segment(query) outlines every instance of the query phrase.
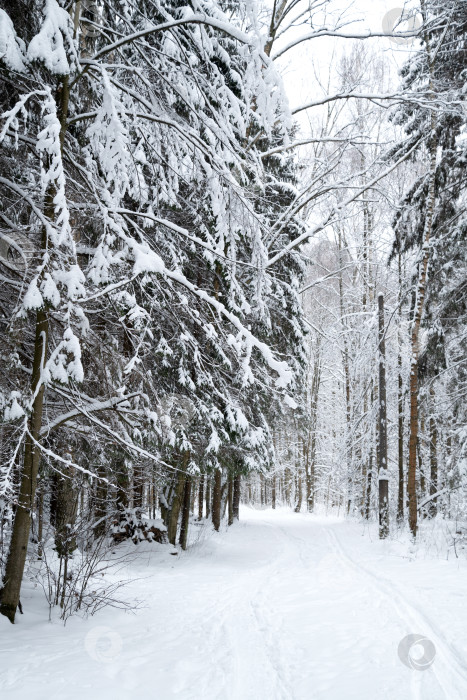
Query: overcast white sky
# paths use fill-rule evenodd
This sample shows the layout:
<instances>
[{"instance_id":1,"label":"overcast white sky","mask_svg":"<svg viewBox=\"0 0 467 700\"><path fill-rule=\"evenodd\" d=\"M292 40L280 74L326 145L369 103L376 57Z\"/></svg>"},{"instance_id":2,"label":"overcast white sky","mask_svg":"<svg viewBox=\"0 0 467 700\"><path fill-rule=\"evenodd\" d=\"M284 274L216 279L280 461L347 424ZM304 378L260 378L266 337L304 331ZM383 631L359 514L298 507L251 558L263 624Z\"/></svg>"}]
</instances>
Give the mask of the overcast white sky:
<instances>
[{"instance_id":1,"label":"overcast white sky","mask_svg":"<svg viewBox=\"0 0 467 700\"><path fill-rule=\"evenodd\" d=\"M333 75L340 56L345 51L350 51L354 40L324 37L304 43L290 50L278 61L292 108L311 100L317 99L324 94L315 77L315 70L325 85L327 84L329 72ZM330 7L331 13L323 18L323 24L331 26L340 18L344 16L348 21L353 20L353 24L348 26L345 31L354 31L361 34L367 31L380 32L384 30L384 20L391 11L404 7L404 2L400 0L355 0L351 3L344 0L332 0ZM401 46L386 38L376 38L366 41L386 58L397 85L397 68L406 60L409 51L414 50L413 43ZM305 25L289 31L286 37L277 41L274 48L277 51L292 40L310 31ZM402 25L399 29L406 29L408 25ZM406 2L405 7L410 5Z\"/></svg>"}]
</instances>

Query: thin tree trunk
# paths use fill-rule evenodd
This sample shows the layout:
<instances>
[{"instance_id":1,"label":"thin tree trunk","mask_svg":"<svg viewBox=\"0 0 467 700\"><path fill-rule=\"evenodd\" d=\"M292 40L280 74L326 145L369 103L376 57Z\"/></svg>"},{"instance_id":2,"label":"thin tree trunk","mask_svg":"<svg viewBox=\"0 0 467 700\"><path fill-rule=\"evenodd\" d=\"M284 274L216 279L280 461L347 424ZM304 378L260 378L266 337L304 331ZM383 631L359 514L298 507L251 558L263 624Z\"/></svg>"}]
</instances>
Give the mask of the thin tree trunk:
<instances>
[{"instance_id":1,"label":"thin tree trunk","mask_svg":"<svg viewBox=\"0 0 467 700\"><path fill-rule=\"evenodd\" d=\"M378 294L379 345L379 453L378 473L379 475L379 535L380 539L387 538L389 531L388 477L387 450L387 411L386 400L385 335L384 310L384 297L382 293Z\"/></svg>"},{"instance_id":2,"label":"thin tree trunk","mask_svg":"<svg viewBox=\"0 0 467 700\"><path fill-rule=\"evenodd\" d=\"M299 470L297 475L296 490L296 502L294 510L295 513L299 513L301 511L302 501L302 478L301 471Z\"/></svg>"},{"instance_id":3,"label":"thin tree trunk","mask_svg":"<svg viewBox=\"0 0 467 700\"><path fill-rule=\"evenodd\" d=\"M221 516L220 520L222 521L225 517L227 508L228 498L228 480L227 480L222 484L221 491Z\"/></svg>"},{"instance_id":4,"label":"thin tree trunk","mask_svg":"<svg viewBox=\"0 0 467 700\"><path fill-rule=\"evenodd\" d=\"M198 495L198 520L202 520L203 516L204 496L204 490L205 476L203 473L200 477Z\"/></svg>"},{"instance_id":5,"label":"thin tree trunk","mask_svg":"<svg viewBox=\"0 0 467 700\"><path fill-rule=\"evenodd\" d=\"M205 496L206 514L206 518L209 518L211 514L211 476L207 475L206 476L206 483Z\"/></svg>"},{"instance_id":6,"label":"thin tree trunk","mask_svg":"<svg viewBox=\"0 0 467 700\"><path fill-rule=\"evenodd\" d=\"M185 471L181 469L178 473L177 482L175 487L175 491L168 515L167 532L168 530L168 539L171 544L175 545L176 541L179 515L182 507L186 475ZM183 461L183 468L185 465L185 458Z\"/></svg>"},{"instance_id":7,"label":"thin tree trunk","mask_svg":"<svg viewBox=\"0 0 467 700\"><path fill-rule=\"evenodd\" d=\"M403 425L404 421L403 410L403 384L401 374L399 370L398 381L398 493L397 516L398 522L403 522L404 518L404 455L403 450L404 432ZM399 358L401 361L401 357L399 354Z\"/></svg>"},{"instance_id":8,"label":"thin tree trunk","mask_svg":"<svg viewBox=\"0 0 467 700\"><path fill-rule=\"evenodd\" d=\"M418 473L419 477L417 486L418 486L417 492L419 497L423 500L426 495L426 485L425 472L423 458L422 444L425 438L426 433L425 430L425 412L422 405L419 408L419 429L417 445L418 469Z\"/></svg>"},{"instance_id":9,"label":"thin tree trunk","mask_svg":"<svg viewBox=\"0 0 467 700\"><path fill-rule=\"evenodd\" d=\"M222 473L220 469L216 469L214 473L214 479L212 501L212 520L215 530L219 532L221 520L221 512L222 490Z\"/></svg>"},{"instance_id":10,"label":"thin tree trunk","mask_svg":"<svg viewBox=\"0 0 467 700\"><path fill-rule=\"evenodd\" d=\"M287 467L285 472L286 488L286 501L287 505L291 506L291 485L292 479L291 470Z\"/></svg>"},{"instance_id":11,"label":"thin tree trunk","mask_svg":"<svg viewBox=\"0 0 467 700\"><path fill-rule=\"evenodd\" d=\"M106 527L107 505L107 499L108 493L107 484L105 480L106 476L106 472L105 468L102 464L97 466L97 476L99 477L94 485L93 502L93 511L94 521L98 524L93 528L93 533L95 538L101 537L105 533ZM120 506L122 502L120 499L121 494L120 487L117 493L117 502Z\"/></svg>"},{"instance_id":12,"label":"thin tree trunk","mask_svg":"<svg viewBox=\"0 0 467 700\"><path fill-rule=\"evenodd\" d=\"M195 503L197 500L198 495L197 493L199 486L199 480L194 481L192 478L191 494L190 507L190 513L194 516Z\"/></svg>"},{"instance_id":13,"label":"thin tree trunk","mask_svg":"<svg viewBox=\"0 0 467 700\"><path fill-rule=\"evenodd\" d=\"M239 520L239 510L241 495L241 474L236 474L234 479L233 490L233 502L232 506L233 510L233 516L234 520Z\"/></svg>"},{"instance_id":14,"label":"thin tree trunk","mask_svg":"<svg viewBox=\"0 0 467 700\"><path fill-rule=\"evenodd\" d=\"M153 471L152 478L153 495L152 506L152 518L155 519L156 517L156 507L158 500L158 489L156 481L155 473Z\"/></svg>"},{"instance_id":15,"label":"thin tree trunk","mask_svg":"<svg viewBox=\"0 0 467 700\"><path fill-rule=\"evenodd\" d=\"M232 525L234 521L233 506L233 477L229 474L228 485L228 526Z\"/></svg>"},{"instance_id":16,"label":"thin tree trunk","mask_svg":"<svg viewBox=\"0 0 467 700\"><path fill-rule=\"evenodd\" d=\"M78 507L78 495L74 489L72 468L63 467L62 470L63 475L55 474L56 504L57 502L55 529L55 549L60 557L68 557L76 548L76 538L70 534L73 530L75 524Z\"/></svg>"},{"instance_id":17,"label":"thin tree trunk","mask_svg":"<svg viewBox=\"0 0 467 700\"><path fill-rule=\"evenodd\" d=\"M342 272L344 263L342 254L343 250L342 246L343 244L341 232L339 229L338 234L338 243L339 265L340 270L338 279L340 316L343 333L343 349L342 358L345 382L344 383L345 393L346 427L345 450L347 473L347 502L346 511L350 514L353 496L353 477L352 472L351 441L351 403L350 380L349 356L345 321L344 294Z\"/></svg>"},{"instance_id":18,"label":"thin tree trunk","mask_svg":"<svg viewBox=\"0 0 467 700\"><path fill-rule=\"evenodd\" d=\"M10 547L5 570L4 583L1 593L0 613L6 616L13 624L20 597L20 592L26 558L31 522L31 516L34 506L38 470L40 459L40 450L36 443L39 439L42 422L42 417L44 394L44 384L40 382L42 369L47 353L49 326L48 310L39 309L36 316L36 330L31 389L34 398L30 417L28 421L28 429L29 433L26 438L23 467Z\"/></svg>"},{"instance_id":19,"label":"thin tree trunk","mask_svg":"<svg viewBox=\"0 0 467 700\"><path fill-rule=\"evenodd\" d=\"M373 450L371 450L369 454L369 458L368 467L366 487L365 506L365 519L369 520L371 512L371 493L372 487L373 465Z\"/></svg>"},{"instance_id":20,"label":"thin tree trunk","mask_svg":"<svg viewBox=\"0 0 467 700\"><path fill-rule=\"evenodd\" d=\"M399 329L398 340L398 494L397 517L398 522L402 523L404 519L404 452L403 448L404 436L404 411L403 388L402 365L402 351L401 344L400 331ZM401 254L399 250L398 257L398 280L399 290L398 295L399 317L399 328L400 330L402 317L401 300L402 279L401 262Z\"/></svg>"},{"instance_id":21,"label":"thin tree trunk","mask_svg":"<svg viewBox=\"0 0 467 700\"><path fill-rule=\"evenodd\" d=\"M435 404L435 392L432 386L430 391L431 403L430 426L430 486L429 491L431 497L438 491L438 465L437 450L438 434L435 416L434 414ZM437 512L437 504L436 499L431 499L429 507L429 513L430 517L434 517Z\"/></svg>"},{"instance_id":22,"label":"thin tree trunk","mask_svg":"<svg viewBox=\"0 0 467 700\"><path fill-rule=\"evenodd\" d=\"M40 455L39 441L41 428L45 387L41 380L43 366L47 356L49 332L49 311L44 307L37 311L31 385L33 400L28 425L28 434L25 441L24 460L17 506L9 552L7 560L1 593L0 614L5 615L13 624L20 597L20 592L27 552L32 513L34 506ZM57 113L60 123L59 141L62 154L67 122L69 95L69 79L66 75L61 81L57 97L58 108ZM44 215L50 222L55 219L55 207L54 200L56 193L55 184L51 184L46 193L44 203ZM51 246L45 226L42 233L42 250L47 250Z\"/></svg>"},{"instance_id":23,"label":"thin tree trunk","mask_svg":"<svg viewBox=\"0 0 467 700\"><path fill-rule=\"evenodd\" d=\"M43 542L43 516L44 498L43 487L40 486L37 501L37 506L38 528L38 532L37 536L38 542L38 559L42 559L43 553L42 540Z\"/></svg>"},{"instance_id":24,"label":"thin tree trunk","mask_svg":"<svg viewBox=\"0 0 467 700\"><path fill-rule=\"evenodd\" d=\"M420 344L420 329L426 292L427 275L430 250L429 245L432 232L435 200L435 182L437 143L436 132L436 111L431 109L430 152L429 183L422 252L422 259L420 263L411 337L410 409L409 444L409 457L407 489L409 505L409 526L415 538L417 531L417 499L416 484L419 399L418 366ZM424 39L429 63L430 77L429 91L434 97L433 65L428 35L425 33ZM425 4L422 0L422 12L426 18Z\"/></svg>"},{"instance_id":25,"label":"thin tree trunk","mask_svg":"<svg viewBox=\"0 0 467 700\"><path fill-rule=\"evenodd\" d=\"M144 473L141 465L138 465L133 471L133 507L141 510L144 506Z\"/></svg>"},{"instance_id":26,"label":"thin tree trunk","mask_svg":"<svg viewBox=\"0 0 467 700\"><path fill-rule=\"evenodd\" d=\"M320 344L318 341L315 351L315 360L314 364L310 403L309 431L307 444L304 446L306 485L306 507L308 512L312 512L314 507L315 469L317 438L316 432L317 428L318 406L319 391L321 376L321 353Z\"/></svg>"},{"instance_id":27,"label":"thin tree trunk","mask_svg":"<svg viewBox=\"0 0 467 700\"><path fill-rule=\"evenodd\" d=\"M189 527L190 509L192 486L192 479L190 475L186 475L184 489L182 513L180 531L179 542L183 550L186 550L187 546L188 531Z\"/></svg>"}]
</instances>

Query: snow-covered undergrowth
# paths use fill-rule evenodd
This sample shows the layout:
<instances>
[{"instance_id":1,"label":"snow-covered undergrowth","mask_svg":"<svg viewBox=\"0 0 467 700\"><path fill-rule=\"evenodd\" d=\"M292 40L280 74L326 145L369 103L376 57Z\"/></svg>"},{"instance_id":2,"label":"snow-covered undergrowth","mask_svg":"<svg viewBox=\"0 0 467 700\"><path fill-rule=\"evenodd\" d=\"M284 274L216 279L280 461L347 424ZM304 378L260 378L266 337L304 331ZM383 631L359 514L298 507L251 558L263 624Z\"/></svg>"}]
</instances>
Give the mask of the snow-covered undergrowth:
<instances>
[{"instance_id":1,"label":"snow-covered undergrowth","mask_svg":"<svg viewBox=\"0 0 467 700\"><path fill-rule=\"evenodd\" d=\"M243 507L240 522L216 535L204 522L192 528L192 544L185 553L157 543L123 544L117 547L139 552L137 557L125 563L117 575L131 580L124 592L136 604L131 612L108 608L89 618L72 617L65 627L57 618L48 623L43 593L29 584L23 594L24 613L14 626L0 618L1 640L0 698L45 698L125 699L134 696L190 700L309 700L406 700L461 700L467 696L467 608L466 603L467 563L463 557L438 557L434 549L410 549L402 536L395 535L383 543L378 540L376 527L324 514L309 516L284 509L259 511ZM399 642L411 634L422 634L431 641L437 654L424 672L409 669L398 657ZM442 531L439 522L433 528Z\"/></svg>"},{"instance_id":2,"label":"snow-covered undergrowth","mask_svg":"<svg viewBox=\"0 0 467 700\"><path fill-rule=\"evenodd\" d=\"M416 544L415 544L407 526L398 529L394 528L390 538L391 550L394 554L411 559L426 559L467 560L467 521L448 520L439 515L432 519L421 520L419 524Z\"/></svg>"}]
</instances>

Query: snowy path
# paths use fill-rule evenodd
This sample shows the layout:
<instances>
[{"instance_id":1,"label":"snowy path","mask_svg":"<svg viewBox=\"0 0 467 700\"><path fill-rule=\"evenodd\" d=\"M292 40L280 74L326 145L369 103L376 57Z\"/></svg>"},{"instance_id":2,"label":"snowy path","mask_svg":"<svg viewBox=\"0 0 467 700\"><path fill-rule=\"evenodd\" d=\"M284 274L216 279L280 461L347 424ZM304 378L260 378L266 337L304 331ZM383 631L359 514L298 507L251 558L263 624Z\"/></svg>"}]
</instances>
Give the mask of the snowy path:
<instances>
[{"instance_id":1,"label":"snowy path","mask_svg":"<svg viewBox=\"0 0 467 700\"><path fill-rule=\"evenodd\" d=\"M130 585L131 594L145 601L146 607L134 615L107 610L87 621L73 619L66 625L43 623L44 611L23 616L14 628L4 619L0 625L0 698L46 700L103 700L143 697L158 700L396 700L461 700L467 698L467 568L457 561L407 560L392 553L391 544L372 540L359 524L281 512L243 510L242 522L221 535L209 537L178 558L163 554L144 555L131 573L142 578ZM407 669L397 657L398 642L409 633L424 633L435 645L437 654L433 665L423 673ZM102 637L93 651L92 640L102 627L108 628L113 650L104 648L109 638Z\"/></svg>"}]
</instances>

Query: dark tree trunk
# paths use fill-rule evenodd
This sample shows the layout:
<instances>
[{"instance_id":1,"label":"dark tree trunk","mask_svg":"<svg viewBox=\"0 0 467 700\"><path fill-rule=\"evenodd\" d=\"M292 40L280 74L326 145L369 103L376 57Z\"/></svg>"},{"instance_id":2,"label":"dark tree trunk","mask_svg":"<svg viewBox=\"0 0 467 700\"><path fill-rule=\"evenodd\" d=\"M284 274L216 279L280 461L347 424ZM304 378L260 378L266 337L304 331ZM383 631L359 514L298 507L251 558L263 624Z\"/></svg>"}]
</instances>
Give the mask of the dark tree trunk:
<instances>
[{"instance_id":1,"label":"dark tree trunk","mask_svg":"<svg viewBox=\"0 0 467 700\"><path fill-rule=\"evenodd\" d=\"M198 520L202 520L203 516L204 496L204 487L205 477L206 476L202 475L200 477L198 495Z\"/></svg>"},{"instance_id":2,"label":"dark tree trunk","mask_svg":"<svg viewBox=\"0 0 467 700\"><path fill-rule=\"evenodd\" d=\"M206 483L205 496L206 514L206 518L209 518L211 515L211 501L212 497L211 490L211 483L212 479L210 475L206 475Z\"/></svg>"},{"instance_id":3,"label":"dark tree trunk","mask_svg":"<svg viewBox=\"0 0 467 700\"><path fill-rule=\"evenodd\" d=\"M45 386L41 381L43 365L47 357L49 330L49 314L47 308L40 308L36 314L36 320L34 350L31 381L31 391L34 398L28 424L29 433L25 441L24 459L17 505L1 594L0 613L6 616L13 624L20 597L20 592L26 558L31 522L31 517L35 502L36 488L40 457L39 441L41 429ZM68 75L61 79L57 97L58 108L57 113L60 123L60 149L62 152L67 125L68 106L70 89ZM55 182L47 188L44 203L44 215L50 222L55 219L55 207L54 200L56 193ZM42 250L46 251L51 244L45 226L42 233Z\"/></svg>"},{"instance_id":4,"label":"dark tree trunk","mask_svg":"<svg viewBox=\"0 0 467 700\"><path fill-rule=\"evenodd\" d=\"M175 545L177 536L178 522L180 511L182 507L186 475L184 468L181 468L178 474L176 483L171 504L170 505L167 520L168 542Z\"/></svg>"},{"instance_id":5,"label":"dark tree trunk","mask_svg":"<svg viewBox=\"0 0 467 700\"><path fill-rule=\"evenodd\" d=\"M214 473L214 479L212 501L212 520L215 530L219 532L221 520L221 512L222 490L222 473L220 469L216 469Z\"/></svg>"},{"instance_id":6,"label":"dark tree trunk","mask_svg":"<svg viewBox=\"0 0 467 700\"><path fill-rule=\"evenodd\" d=\"M179 542L183 550L186 550L188 534L190 513L190 506L192 487L192 478L187 474L185 481L184 491L182 512L180 532Z\"/></svg>"},{"instance_id":7,"label":"dark tree trunk","mask_svg":"<svg viewBox=\"0 0 467 700\"><path fill-rule=\"evenodd\" d=\"M299 513L301 511L302 501L302 479L301 472L299 472L297 476L296 491L296 502L294 510L295 513Z\"/></svg>"},{"instance_id":8,"label":"dark tree trunk","mask_svg":"<svg viewBox=\"0 0 467 700\"><path fill-rule=\"evenodd\" d=\"M241 474L236 474L234 479L233 490L233 516L234 520L239 520L239 510L241 494Z\"/></svg>"},{"instance_id":9,"label":"dark tree trunk","mask_svg":"<svg viewBox=\"0 0 467 700\"><path fill-rule=\"evenodd\" d=\"M366 485L365 506L365 516L367 520L369 520L371 511L371 493L372 487L373 465L373 452L371 449L369 456L368 468Z\"/></svg>"},{"instance_id":10,"label":"dark tree trunk","mask_svg":"<svg viewBox=\"0 0 467 700\"><path fill-rule=\"evenodd\" d=\"M38 529L37 535L38 545L38 559L41 559L43 555L42 543L43 539L43 519L44 501L44 497L43 486L39 491L37 501L37 507Z\"/></svg>"},{"instance_id":11,"label":"dark tree trunk","mask_svg":"<svg viewBox=\"0 0 467 700\"><path fill-rule=\"evenodd\" d=\"M290 469L287 467L285 471L285 483L286 489L285 487L286 502L289 507L291 504L291 485L292 477Z\"/></svg>"},{"instance_id":12,"label":"dark tree trunk","mask_svg":"<svg viewBox=\"0 0 467 700\"><path fill-rule=\"evenodd\" d=\"M31 522L31 517L34 506L38 470L40 459L40 451L35 441L39 441L41 427L45 384L42 384L36 394L28 424L29 434L26 438L23 467L11 541L1 593L0 613L6 616L13 624L20 597L20 592L26 559ZM34 395L41 376L42 366L42 358L47 356L49 321L48 312L42 309L37 312L34 357L31 389Z\"/></svg>"},{"instance_id":13,"label":"dark tree trunk","mask_svg":"<svg viewBox=\"0 0 467 700\"><path fill-rule=\"evenodd\" d=\"M55 540L55 549L60 557L68 557L76 548L76 540L73 534L73 528L75 524L78 507L78 494L74 488L73 479L72 468L62 468L63 476L55 473L54 484L54 488L56 492Z\"/></svg>"},{"instance_id":14,"label":"dark tree trunk","mask_svg":"<svg viewBox=\"0 0 467 700\"><path fill-rule=\"evenodd\" d=\"M93 532L95 538L101 537L105 533L107 513L107 501L108 493L107 484L105 480L106 472L103 465L99 465L97 468L97 474L100 478L95 481L93 492L93 510L94 522L96 522ZM119 492L117 490L117 501Z\"/></svg>"},{"instance_id":15,"label":"dark tree trunk","mask_svg":"<svg viewBox=\"0 0 467 700\"><path fill-rule=\"evenodd\" d=\"M190 506L190 513L194 516L195 502L197 499L197 497L198 483L196 482L192 479L191 493Z\"/></svg>"},{"instance_id":16,"label":"dark tree trunk","mask_svg":"<svg viewBox=\"0 0 467 700\"><path fill-rule=\"evenodd\" d=\"M227 498L228 502L228 526L232 525L234 521L233 510L233 477L229 475L228 486L228 494Z\"/></svg>"}]
</instances>

